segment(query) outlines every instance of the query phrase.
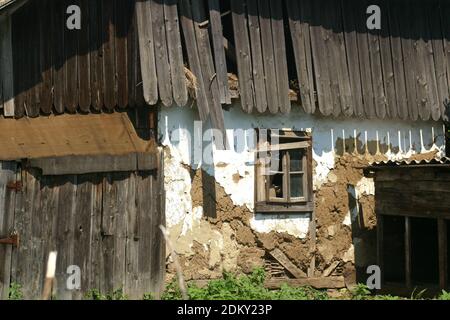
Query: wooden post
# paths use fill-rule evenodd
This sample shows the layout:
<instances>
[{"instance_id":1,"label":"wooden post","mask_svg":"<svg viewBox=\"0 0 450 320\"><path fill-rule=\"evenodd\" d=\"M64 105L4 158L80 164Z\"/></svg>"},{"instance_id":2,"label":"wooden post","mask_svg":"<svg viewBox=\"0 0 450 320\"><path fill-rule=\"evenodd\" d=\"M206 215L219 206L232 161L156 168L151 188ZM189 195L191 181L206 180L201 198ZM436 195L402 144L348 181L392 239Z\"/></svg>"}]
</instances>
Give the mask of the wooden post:
<instances>
[{"instance_id":1,"label":"wooden post","mask_svg":"<svg viewBox=\"0 0 450 320\"><path fill-rule=\"evenodd\" d=\"M410 219L409 217L405 217L405 234L404 238L405 244L405 280L406 286L408 289L412 288L411 275L411 226Z\"/></svg>"},{"instance_id":2,"label":"wooden post","mask_svg":"<svg viewBox=\"0 0 450 320\"><path fill-rule=\"evenodd\" d=\"M14 117L14 88L13 69L12 48L11 25L11 16L6 16L4 17L0 17L0 107L3 106L4 117Z\"/></svg>"},{"instance_id":3,"label":"wooden post","mask_svg":"<svg viewBox=\"0 0 450 320\"><path fill-rule=\"evenodd\" d=\"M439 218L438 221L438 234L439 256L439 285L441 290L446 289L447 285L447 270L448 266L447 255L447 227L446 220Z\"/></svg>"},{"instance_id":4,"label":"wooden post","mask_svg":"<svg viewBox=\"0 0 450 320\"><path fill-rule=\"evenodd\" d=\"M384 256L383 247L384 238L383 223L383 217L381 214L377 214L377 263L380 268L381 272L381 284L385 283L384 282L384 275L383 254Z\"/></svg>"}]
</instances>

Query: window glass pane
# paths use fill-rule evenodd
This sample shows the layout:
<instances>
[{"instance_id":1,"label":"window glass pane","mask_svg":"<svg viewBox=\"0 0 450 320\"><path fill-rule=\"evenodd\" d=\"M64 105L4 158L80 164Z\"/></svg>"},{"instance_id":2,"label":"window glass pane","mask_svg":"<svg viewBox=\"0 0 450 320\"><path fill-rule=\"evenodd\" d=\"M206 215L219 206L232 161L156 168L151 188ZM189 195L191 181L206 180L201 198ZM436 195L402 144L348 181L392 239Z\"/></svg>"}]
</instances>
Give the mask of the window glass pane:
<instances>
[{"instance_id":1,"label":"window glass pane","mask_svg":"<svg viewBox=\"0 0 450 320\"><path fill-rule=\"evenodd\" d=\"M303 151L302 149L298 149L296 150L290 150L290 171L293 172L303 171Z\"/></svg>"},{"instance_id":2,"label":"window glass pane","mask_svg":"<svg viewBox=\"0 0 450 320\"><path fill-rule=\"evenodd\" d=\"M269 178L270 179L269 190L269 197L272 198L284 198L283 181L283 174L279 173L275 174L271 174Z\"/></svg>"},{"instance_id":3,"label":"window glass pane","mask_svg":"<svg viewBox=\"0 0 450 320\"><path fill-rule=\"evenodd\" d=\"M303 174L292 174L290 177L290 197L293 198L299 198L304 196L303 183Z\"/></svg>"}]
</instances>

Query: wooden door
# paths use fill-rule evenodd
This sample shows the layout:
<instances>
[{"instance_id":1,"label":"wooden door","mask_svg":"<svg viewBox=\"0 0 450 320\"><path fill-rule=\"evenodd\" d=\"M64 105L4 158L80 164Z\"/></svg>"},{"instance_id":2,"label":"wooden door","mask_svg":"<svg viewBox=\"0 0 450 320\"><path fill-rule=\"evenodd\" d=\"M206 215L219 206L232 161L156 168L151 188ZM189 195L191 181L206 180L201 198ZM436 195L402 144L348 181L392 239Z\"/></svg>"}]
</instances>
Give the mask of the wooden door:
<instances>
[{"instance_id":1,"label":"wooden door","mask_svg":"<svg viewBox=\"0 0 450 320\"><path fill-rule=\"evenodd\" d=\"M4 299L10 283L19 284L25 299L35 299L40 298L43 286L47 259L50 251L57 251L56 283L54 289L54 299L83 299L90 290L95 289L106 295L120 289L130 298L141 299L144 293L152 293L155 297L159 296L163 283L165 267L165 246L159 226L164 225L163 184L160 171L100 173L79 175L42 176L37 169L23 169L18 173L22 188L16 192L3 186L8 178L14 175L14 171L6 169L0 175L0 194L7 192L3 207L11 210L0 209L0 232L15 230L20 236L20 247L0 246L0 276L0 288L3 292ZM77 290L69 289L67 282L71 266L79 267L81 278L81 288Z\"/></svg>"}]
</instances>

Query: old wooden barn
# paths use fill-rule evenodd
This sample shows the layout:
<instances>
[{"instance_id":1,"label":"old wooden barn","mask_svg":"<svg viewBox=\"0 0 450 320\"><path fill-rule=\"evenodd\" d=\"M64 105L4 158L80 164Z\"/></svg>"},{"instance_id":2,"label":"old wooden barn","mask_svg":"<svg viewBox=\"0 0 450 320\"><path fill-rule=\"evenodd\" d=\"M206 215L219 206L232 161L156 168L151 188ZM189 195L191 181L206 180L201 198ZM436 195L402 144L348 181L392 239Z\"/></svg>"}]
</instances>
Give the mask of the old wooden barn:
<instances>
[{"instance_id":1,"label":"old wooden barn","mask_svg":"<svg viewBox=\"0 0 450 320\"><path fill-rule=\"evenodd\" d=\"M383 242L384 215L401 216L391 227L406 225L404 238L414 244L405 247L406 277L398 281L409 290L422 283L416 268L421 268L420 245L415 256L415 240L407 237L415 225L402 210L422 204L438 215L445 203L438 192L428 197L404 193L404 207L387 208L383 199L391 199L406 182L397 177L399 171L376 169L380 176L364 176L364 168L374 163L398 163L416 161L440 161L444 158L450 95L450 9L449 0L223 0L0 0L0 298L7 298L11 284L21 284L25 298L40 298L49 251L58 251L54 297L64 299L82 299L92 289L107 294L119 289L132 298L141 298L147 292L159 297L166 284L177 275L171 249L176 252L185 281L203 281L220 277L223 271L248 274L255 268L265 268L268 288L276 288L285 283L338 290L365 281L367 267L381 263L376 257L384 245L388 254L398 249L392 240ZM443 261L442 218L437 217L437 224L424 231L424 239L437 246L436 256L441 260L432 285L449 288ZM67 287L68 267L77 266L82 271L80 288ZM380 265L383 277L402 275L404 264L386 263ZM426 180L439 190L445 188L436 181ZM373 29L368 21L373 18L380 26ZM168 242L163 236L160 226L167 228Z\"/></svg>"}]
</instances>

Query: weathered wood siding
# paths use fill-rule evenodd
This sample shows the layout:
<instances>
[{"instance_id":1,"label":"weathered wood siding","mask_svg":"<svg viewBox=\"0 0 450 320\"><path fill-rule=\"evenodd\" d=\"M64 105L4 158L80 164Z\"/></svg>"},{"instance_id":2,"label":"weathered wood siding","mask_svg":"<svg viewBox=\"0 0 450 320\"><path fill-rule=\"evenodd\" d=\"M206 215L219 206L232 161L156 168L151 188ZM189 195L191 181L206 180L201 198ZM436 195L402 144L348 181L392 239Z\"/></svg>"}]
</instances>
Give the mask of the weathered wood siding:
<instances>
[{"instance_id":1,"label":"weathered wood siding","mask_svg":"<svg viewBox=\"0 0 450 320\"><path fill-rule=\"evenodd\" d=\"M229 88L233 90L233 97L240 96L242 108L247 112L289 113L292 99L298 101L307 114L319 113L326 116L353 116L363 118L426 120L447 119L446 101L450 96L450 29L448 20L450 5L449 0L230 0L219 1L187 0L91 0L60 1L52 0L29 0L28 4L12 15L12 41L13 75L8 71L4 76L14 80L15 115L35 117L41 114L113 109L145 104L187 105L187 87L196 99L201 120L211 119L214 127L224 129L221 103L231 104ZM66 16L65 10L70 3L82 8L82 29L73 31L65 28ZM381 9L381 30L368 30L366 23L369 16L366 12L369 5L378 5ZM239 88L228 86L229 73L238 74ZM7 105L10 114L12 97L6 96ZM4 47L9 42L5 37L2 42Z\"/></svg>"},{"instance_id":2,"label":"weathered wood siding","mask_svg":"<svg viewBox=\"0 0 450 320\"><path fill-rule=\"evenodd\" d=\"M7 193L2 199L0 213L0 236L5 236L15 229L20 236L20 245L17 249L0 244L0 283L1 297L5 298L9 281L20 284L25 298L32 299L39 298L43 287L48 252L58 251L55 294L57 299L81 299L90 289L97 289L104 293L110 293L121 288L130 298L142 298L143 294L151 292L159 296L163 284L165 271L165 245L159 226L165 224L164 205L161 171L101 173L78 175L42 176L36 168L22 169L18 174L23 186L21 191L15 192L5 187L7 181L14 180L15 170L6 168L0 172L0 195ZM81 267L81 290L72 291L67 289L66 284L68 276L67 269L71 264Z\"/></svg>"}]
</instances>

